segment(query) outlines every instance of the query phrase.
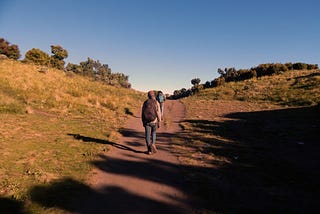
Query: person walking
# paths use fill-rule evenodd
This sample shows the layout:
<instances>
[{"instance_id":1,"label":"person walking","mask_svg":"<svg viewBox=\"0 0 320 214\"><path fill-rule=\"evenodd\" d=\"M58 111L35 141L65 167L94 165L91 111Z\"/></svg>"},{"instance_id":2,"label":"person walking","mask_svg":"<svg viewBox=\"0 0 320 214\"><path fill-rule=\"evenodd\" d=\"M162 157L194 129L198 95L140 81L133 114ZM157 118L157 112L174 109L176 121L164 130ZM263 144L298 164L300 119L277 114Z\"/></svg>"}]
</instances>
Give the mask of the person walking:
<instances>
[{"instance_id":1,"label":"person walking","mask_svg":"<svg viewBox=\"0 0 320 214\"><path fill-rule=\"evenodd\" d=\"M141 116L143 125L145 128L145 137L147 148L147 153L149 154L156 153L157 151L156 144L155 146L156 140L156 132L157 128L160 128L160 123L162 119L161 116L160 104L157 102L154 91L149 91L148 94L148 99L144 101L142 108L142 114Z\"/></svg>"},{"instance_id":2,"label":"person walking","mask_svg":"<svg viewBox=\"0 0 320 214\"><path fill-rule=\"evenodd\" d=\"M161 116L163 120L164 105L165 97L162 91L158 91L157 98L156 98L160 105L161 115Z\"/></svg>"}]
</instances>

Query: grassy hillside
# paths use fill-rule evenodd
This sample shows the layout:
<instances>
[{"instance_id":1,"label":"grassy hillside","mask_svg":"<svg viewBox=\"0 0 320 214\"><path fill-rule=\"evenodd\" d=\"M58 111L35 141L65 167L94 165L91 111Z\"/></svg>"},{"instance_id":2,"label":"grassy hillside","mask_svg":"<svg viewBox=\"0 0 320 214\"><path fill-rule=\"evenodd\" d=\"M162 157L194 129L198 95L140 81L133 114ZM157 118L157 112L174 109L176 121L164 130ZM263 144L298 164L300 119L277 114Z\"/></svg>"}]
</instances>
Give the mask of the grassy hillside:
<instances>
[{"instance_id":1,"label":"grassy hillside","mask_svg":"<svg viewBox=\"0 0 320 214\"><path fill-rule=\"evenodd\" d=\"M239 82L228 83L223 86L204 90L193 96L183 99L187 112L186 119L180 124L184 131L176 137L174 145L182 163L192 166L192 171L186 171L186 176L190 183L190 189L201 198L203 212L212 213L306 213L316 209L318 203L314 196L320 194L319 185L320 174L318 168L320 161L319 133L320 127L320 70L311 71L289 71L280 75Z\"/></svg>"},{"instance_id":2,"label":"grassy hillside","mask_svg":"<svg viewBox=\"0 0 320 214\"><path fill-rule=\"evenodd\" d=\"M67 177L75 179L80 182L85 180L91 168L89 162L96 158L98 154L108 150L108 145L118 138L118 132L128 116L140 106L145 95L137 91L121 88L117 88L92 81L76 75L71 76L60 70L48 69L45 73L39 72L42 68L9 60L0 60L0 149L1 153L0 168L0 213L12 203L22 203L21 208L34 212L44 213L41 207L29 201L29 190L36 184L46 184L54 180L64 179ZM78 139L89 139L84 142ZM59 213L59 209L52 212Z\"/></svg>"},{"instance_id":3,"label":"grassy hillside","mask_svg":"<svg viewBox=\"0 0 320 214\"><path fill-rule=\"evenodd\" d=\"M254 102L266 102L276 104L291 106L303 106L314 105L320 103L320 70L305 70L301 71L287 71L280 75L266 76L257 79L255 78L240 82L231 82L219 87L203 90L193 98L195 99L216 100L236 100Z\"/></svg>"}]
</instances>

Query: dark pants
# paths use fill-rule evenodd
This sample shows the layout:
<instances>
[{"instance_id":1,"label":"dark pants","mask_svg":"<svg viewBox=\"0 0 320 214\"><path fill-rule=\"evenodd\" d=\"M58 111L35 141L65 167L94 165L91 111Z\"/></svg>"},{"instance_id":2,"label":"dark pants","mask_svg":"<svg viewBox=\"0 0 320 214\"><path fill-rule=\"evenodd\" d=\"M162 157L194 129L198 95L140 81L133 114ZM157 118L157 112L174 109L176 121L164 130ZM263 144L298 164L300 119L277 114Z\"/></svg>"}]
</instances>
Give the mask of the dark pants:
<instances>
[{"instance_id":1,"label":"dark pants","mask_svg":"<svg viewBox=\"0 0 320 214\"><path fill-rule=\"evenodd\" d=\"M145 135L146 143L148 150L149 151L150 151L151 145L154 144L155 144L156 140L156 135L157 125L156 123L152 124L154 123L149 123L145 125Z\"/></svg>"}]
</instances>

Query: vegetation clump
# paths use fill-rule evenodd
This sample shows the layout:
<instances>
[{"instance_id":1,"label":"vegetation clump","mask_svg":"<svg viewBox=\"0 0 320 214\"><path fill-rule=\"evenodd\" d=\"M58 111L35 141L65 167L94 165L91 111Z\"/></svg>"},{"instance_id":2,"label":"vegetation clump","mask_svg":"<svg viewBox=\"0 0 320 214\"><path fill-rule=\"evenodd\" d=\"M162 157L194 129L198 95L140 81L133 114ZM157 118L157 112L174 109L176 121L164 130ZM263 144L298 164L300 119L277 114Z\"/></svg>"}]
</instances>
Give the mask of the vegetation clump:
<instances>
[{"instance_id":1,"label":"vegetation clump","mask_svg":"<svg viewBox=\"0 0 320 214\"><path fill-rule=\"evenodd\" d=\"M0 38L0 55L3 55L11 59L12 59L16 60L20 58L20 51L18 46L14 44L11 44L3 38Z\"/></svg>"}]
</instances>

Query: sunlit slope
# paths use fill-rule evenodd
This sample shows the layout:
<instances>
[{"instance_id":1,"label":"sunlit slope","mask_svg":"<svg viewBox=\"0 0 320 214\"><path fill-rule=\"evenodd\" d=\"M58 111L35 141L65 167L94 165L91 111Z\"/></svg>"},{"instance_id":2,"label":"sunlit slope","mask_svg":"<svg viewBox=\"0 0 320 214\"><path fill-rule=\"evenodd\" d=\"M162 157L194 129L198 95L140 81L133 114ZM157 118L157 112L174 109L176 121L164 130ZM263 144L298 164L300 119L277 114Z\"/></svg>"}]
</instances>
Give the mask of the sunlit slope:
<instances>
[{"instance_id":1,"label":"sunlit slope","mask_svg":"<svg viewBox=\"0 0 320 214\"><path fill-rule=\"evenodd\" d=\"M66 114L83 115L101 118L101 117L114 119L115 116L119 116L126 112L134 110L142 99L142 94L133 90L118 88L93 81L83 77L75 75L69 75L63 71L52 69L45 69L45 72L38 66L23 64L16 61L6 60L0 61L0 113L23 113L27 111L39 110L61 114Z\"/></svg>"},{"instance_id":2,"label":"sunlit slope","mask_svg":"<svg viewBox=\"0 0 320 214\"><path fill-rule=\"evenodd\" d=\"M261 77L239 82L230 82L218 87L203 90L193 97L195 99L232 100L236 100L254 102L268 102L274 104L293 106L305 106L314 105L320 103L320 70L305 70L301 71L289 71L279 75Z\"/></svg>"},{"instance_id":3,"label":"sunlit slope","mask_svg":"<svg viewBox=\"0 0 320 214\"><path fill-rule=\"evenodd\" d=\"M86 179L92 168L91 161L98 159L100 154L109 151L111 142L116 142L120 135L119 130L125 123L126 119L138 109L146 95L131 89L127 89L110 86L75 75L71 75L59 70L38 67L34 65L23 64L17 61L0 60L0 146L1 150L0 171L0 196L14 200L22 200L26 209L34 213L46 213L39 205L30 201L30 192L37 184L47 185L51 182L69 177L80 183ZM51 213L60 213L55 210Z\"/></svg>"}]
</instances>

